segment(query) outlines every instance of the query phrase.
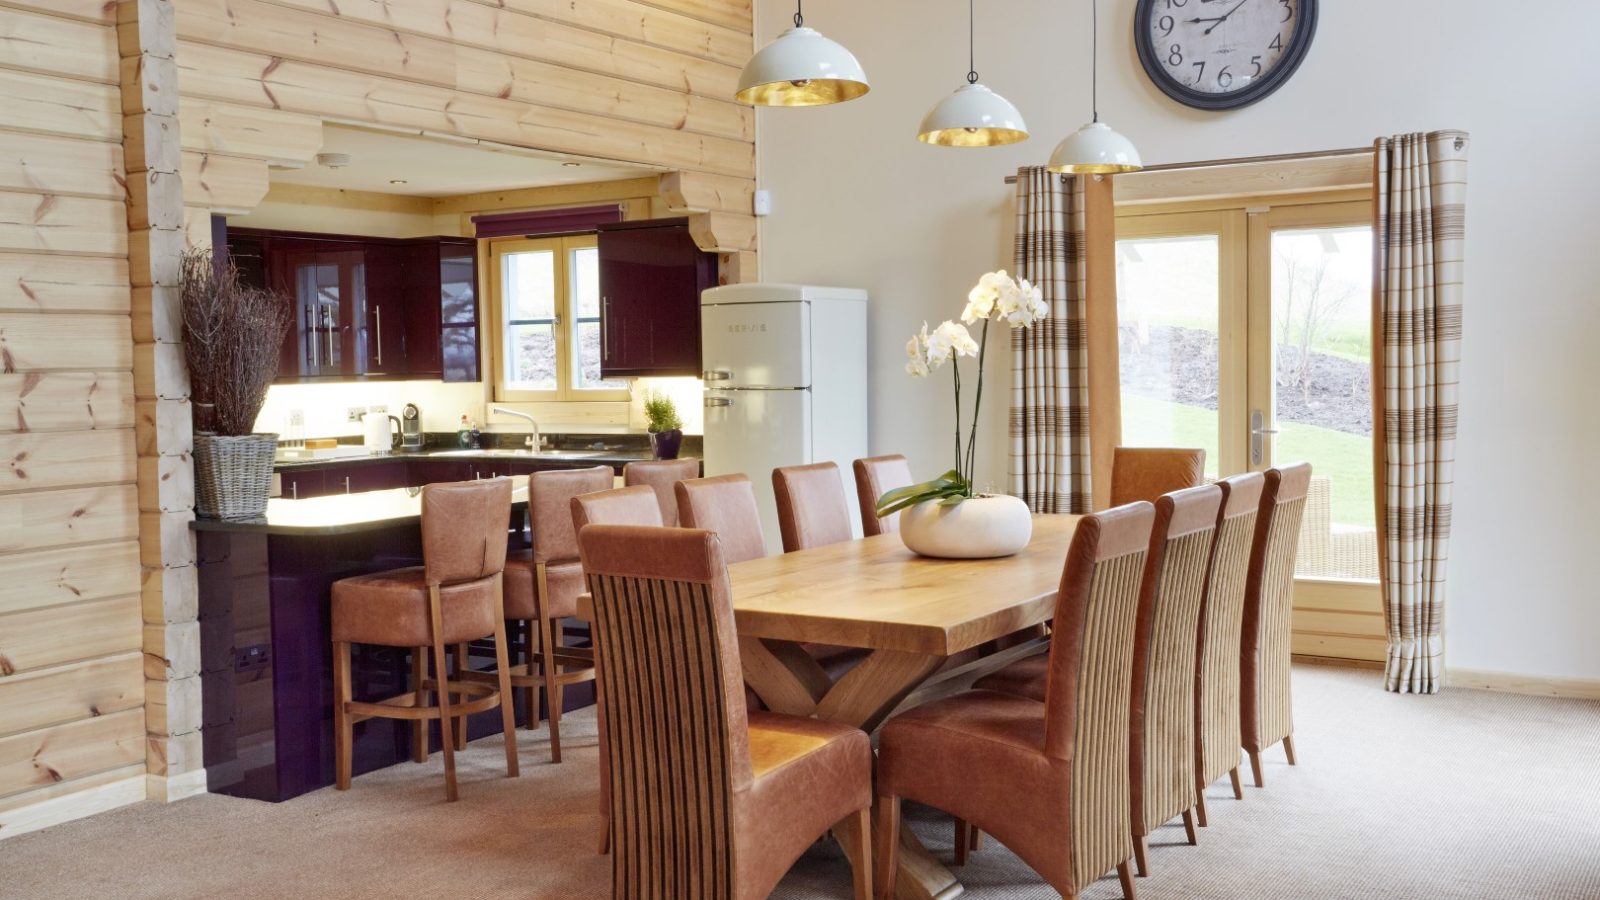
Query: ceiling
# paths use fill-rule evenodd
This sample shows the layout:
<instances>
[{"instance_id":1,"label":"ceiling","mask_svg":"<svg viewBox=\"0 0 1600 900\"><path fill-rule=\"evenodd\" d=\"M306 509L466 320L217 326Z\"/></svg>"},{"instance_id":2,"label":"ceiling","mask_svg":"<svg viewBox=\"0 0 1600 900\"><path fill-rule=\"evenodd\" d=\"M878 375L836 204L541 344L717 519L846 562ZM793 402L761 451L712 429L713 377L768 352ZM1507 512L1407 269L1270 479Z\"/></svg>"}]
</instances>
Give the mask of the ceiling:
<instances>
[{"instance_id":1,"label":"ceiling","mask_svg":"<svg viewBox=\"0 0 1600 900\"><path fill-rule=\"evenodd\" d=\"M274 169L270 175L272 184L289 184L435 198L490 191L627 179L653 174L658 171L647 167L525 150L503 145L365 129L326 124L322 152L349 154L350 164L336 169L313 161L300 169Z\"/></svg>"}]
</instances>

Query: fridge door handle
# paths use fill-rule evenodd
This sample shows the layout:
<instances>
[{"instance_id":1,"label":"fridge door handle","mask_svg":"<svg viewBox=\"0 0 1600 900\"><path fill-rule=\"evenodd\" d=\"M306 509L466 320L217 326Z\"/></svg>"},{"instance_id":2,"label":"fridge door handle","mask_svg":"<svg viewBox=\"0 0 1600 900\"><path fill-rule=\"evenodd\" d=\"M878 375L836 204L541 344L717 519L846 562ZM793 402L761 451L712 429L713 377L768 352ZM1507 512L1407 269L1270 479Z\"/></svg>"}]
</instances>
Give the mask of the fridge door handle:
<instances>
[{"instance_id":1,"label":"fridge door handle","mask_svg":"<svg viewBox=\"0 0 1600 900\"><path fill-rule=\"evenodd\" d=\"M702 373L702 380L707 381L725 381L731 379L731 372L724 370L709 370Z\"/></svg>"},{"instance_id":2,"label":"fridge door handle","mask_svg":"<svg viewBox=\"0 0 1600 900\"><path fill-rule=\"evenodd\" d=\"M705 408L714 408L729 407L734 404L732 398L720 397L707 397L704 401Z\"/></svg>"}]
</instances>

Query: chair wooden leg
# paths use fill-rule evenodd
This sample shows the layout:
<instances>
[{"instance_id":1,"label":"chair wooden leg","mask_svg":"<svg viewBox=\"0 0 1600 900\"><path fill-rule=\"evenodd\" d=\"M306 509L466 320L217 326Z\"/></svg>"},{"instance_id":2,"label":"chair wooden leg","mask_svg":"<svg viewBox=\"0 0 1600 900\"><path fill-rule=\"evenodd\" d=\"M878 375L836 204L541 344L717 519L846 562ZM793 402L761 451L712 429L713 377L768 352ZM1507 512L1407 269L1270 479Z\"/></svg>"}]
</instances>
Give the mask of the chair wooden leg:
<instances>
[{"instance_id":1,"label":"chair wooden leg","mask_svg":"<svg viewBox=\"0 0 1600 900\"><path fill-rule=\"evenodd\" d=\"M523 701L525 705L525 721L528 731L536 730L541 720L539 701L540 689L530 684L523 692ZM520 623L523 640L523 660L527 668L528 675L533 676L536 638L536 630L533 620L525 620Z\"/></svg>"},{"instance_id":2,"label":"chair wooden leg","mask_svg":"<svg viewBox=\"0 0 1600 900\"><path fill-rule=\"evenodd\" d=\"M879 900L891 900L895 896L901 811L901 801L898 796L878 796L877 818L873 859L877 873L875 880Z\"/></svg>"},{"instance_id":3,"label":"chair wooden leg","mask_svg":"<svg viewBox=\"0 0 1600 900\"><path fill-rule=\"evenodd\" d=\"M1243 799L1243 795L1241 779L1237 766L1230 771L1232 787L1236 799Z\"/></svg>"},{"instance_id":4,"label":"chair wooden leg","mask_svg":"<svg viewBox=\"0 0 1600 900\"><path fill-rule=\"evenodd\" d=\"M957 867L966 865L968 852L970 845L970 828L967 822L957 817L954 821L954 863Z\"/></svg>"},{"instance_id":5,"label":"chair wooden leg","mask_svg":"<svg viewBox=\"0 0 1600 900\"><path fill-rule=\"evenodd\" d=\"M1264 788L1264 772L1259 752L1257 751L1249 751L1248 756L1253 775L1255 787L1260 788Z\"/></svg>"},{"instance_id":6,"label":"chair wooden leg","mask_svg":"<svg viewBox=\"0 0 1600 900\"><path fill-rule=\"evenodd\" d=\"M1207 814L1204 796L1204 786L1202 786L1197 797L1195 809L1199 827L1208 827Z\"/></svg>"},{"instance_id":7,"label":"chair wooden leg","mask_svg":"<svg viewBox=\"0 0 1600 900\"><path fill-rule=\"evenodd\" d=\"M445 769L447 802L454 802L459 798L454 758L455 748L450 694L447 684L449 668L445 645L442 639L442 619L440 595L438 585L430 586L430 609L432 632L433 663L438 686L437 695L441 740Z\"/></svg>"},{"instance_id":8,"label":"chair wooden leg","mask_svg":"<svg viewBox=\"0 0 1600 900\"><path fill-rule=\"evenodd\" d=\"M426 655L428 651L425 647L411 648L411 674L415 708L421 709L430 705L427 692L424 687L427 673ZM429 748L427 722L423 719L415 719L411 724L413 747L412 759L418 763L426 763L429 756Z\"/></svg>"},{"instance_id":9,"label":"chair wooden leg","mask_svg":"<svg viewBox=\"0 0 1600 900\"><path fill-rule=\"evenodd\" d=\"M1135 861L1138 877L1148 877L1148 866L1147 855L1148 849L1146 836L1136 835L1133 838L1133 846L1135 854Z\"/></svg>"},{"instance_id":10,"label":"chair wooden leg","mask_svg":"<svg viewBox=\"0 0 1600 900\"><path fill-rule=\"evenodd\" d=\"M469 669L469 652L467 643L461 643L454 646L455 673L457 681L466 682L465 674ZM455 729L456 750L465 751L467 747L467 717L463 715L456 718Z\"/></svg>"},{"instance_id":11,"label":"chair wooden leg","mask_svg":"<svg viewBox=\"0 0 1600 900\"><path fill-rule=\"evenodd\" d=\"M980 828L972 827L970 830L970 838L969 849L972 851L980 850L983 833Z\"/></svg>"},{"instance_id":12,"label":"chair wooden leg","mask_svg":"<svg viewBox=\"0 0 1600 900\"><path fill-rule=\"evenodd\" d=\"M497 611L495 618L495 653L504 743L507 761L508 777L518 777L520 772L516 741L514 698L510 679L509 656L504 616ZM497 607L503 607L503 588L501 576L497 575L495 581L495 590L497 597Z\"/></svg>"},{"instance_id":13,"label":"chair wooden leg","mask_svg":"<svg viewBox=\"0 0 1600 900\"><path fill-rule=\"evenodd\" d=\"M346 642L335 642L333 646L336 774L336 786L338 790L349 790L351 784L353 730L348 704L353 698L351 678L350 644Z\"/></svg>"},{"instance_id":14,"label":"chair wooden leg","mask_svg":"<svg viewBox=\"0 0 1600 900\"><path fill-rule=\"evenodd\" d=\"M555 661L556 641L555 623L550 619L541 615L539 621L541 633L542 672L550 733L552 763L561 763L560 726L562 695L562 687L559 680L559 667Z\"/></svg>"},{"instance_id":15,"label":"chair wooden leg","mask_svg":"<svg viewBox=\"0 0 1600 900\"><path fill-rule=\"evenodd\" d=\"M1136 900L1136 889L1132 870L1129 861L1125 860L1118 865L1117 869L1125 900Z\"/></svg>"},{"instance_id":16,"label":"chair wooden leg","mask_svg":"<svg viewBox=\"0 0 1600 900\"><path fill-rule=\"evenodd\" d=\"M1184 810L1182 816L1188 842L1192 846L1197 845L1197 836L1195 818L1195 809Z\"/></svg>"},{"instance_id":17,"label":"chair wooden leg","mask_svg":"<svg viewBox=\"0 0 1600 900\"><path fill-rule=\"evenodd\" d=\"M857 858L853 871L855 900L872 900L873 875L872 858L872 846L873 840L871 806L858 811L856 815L856 825L855 830Z\"/></svg>"},{"instance_id":18,"label":"chair wooden leg","mask_svg":"<svg viewBox=\"0 0 1600 900\"><path fill-rule=\"evenodd\" d=\"M1285 737L1282 742L1289 765L1293 766L1297 765L1292 734Z\"/></svg>"}]
</instances>

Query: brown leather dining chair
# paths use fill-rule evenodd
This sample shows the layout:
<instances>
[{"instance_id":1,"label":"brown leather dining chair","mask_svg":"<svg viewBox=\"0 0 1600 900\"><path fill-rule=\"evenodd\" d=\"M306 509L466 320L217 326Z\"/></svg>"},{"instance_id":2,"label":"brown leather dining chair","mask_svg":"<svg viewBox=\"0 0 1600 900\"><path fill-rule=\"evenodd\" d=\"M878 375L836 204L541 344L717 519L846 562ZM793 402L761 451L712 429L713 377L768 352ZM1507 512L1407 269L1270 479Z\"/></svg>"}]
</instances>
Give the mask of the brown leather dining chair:
<instances>
[{"instance_id":1,"label":"brown leather dining chair","mask_svg":"<svg viewBox=\"0 0 1600 900\"><path fill-rule=\"evenodd\" d=\"M528 476L528 510L530 549L512 553L507 560L506 619L521 623L527 649L525 665L519 666L510 679L515 686L528 688L527 727L536 729L539 719L535 692L542 692L549 721L552 763L561 763L560 723L563 687L594 679L592 649L564 647L562 620L577 614L577 597L585 590L572 511L573 497L610 489L614 482L613 469L605 465L582 469L537 471Z\"/></svg>"},{"instance_id":2,"label":"brown leather dining chair","mask_svg":"<svg viewBox=\"0 0 1600 900\"><path fill-rule=\"evenodd\" d=\"M1205 453L1204 449L1116 447L1114 451L1110 503L1114 507L1138 500L1154 502L1157 497L1175 491L1204 484Z\"/></svg>"},{"instance_id":3,"label":"brown leather dining chair","mask_svg":"<svg viewBox=\"0 0 1600 900\"><path fill-rule=\"evenodd\" d=\"M766 544L753 487L748 477L742 473L680 481L675 486L680 522L684 527L704 529L715 532L720 536L725 560L730 564L767 556Z\"/></svg>"},{"instance_id":4,"label":"brown leather dining chair","mask_svg":"<svg viewBox=\"0 0 1600 900\"><path fill-rule=\"evenodd\" d=\"M410 719L413 723L413 759L424 763L428 757L427 720L439 721L448 801L458 800L452 718L501 706L508 776L519 775L503 612L503 581L512 490L510 478L426 485L420 497L424 565L340 579L331 586L331 623L333 642L336 787L343 791L351 788L353 724L375 717ZM411 649L412 692L384 701L358 701L353 698L350 646L357 643ZM449 680L446 647L493 636L500 675L495 686ZM424 658L431 648L435 675L428 680Z\"/></svg>"},{"instance_id":5,"label":"brown leather dining chair","mask_svg":"<svg viewBox=\"0 0 1600 900\"><path fill-rule=\"evenodd\" d=\"M911 485L913 478L908 462L903 455L893 454L854 460L853 467L860 515L863 527L863 534L869 536L898 531L898 511L880 519L874 512L879 497L890 490Z\"/></svg>"},{"instance_id":6,"label":"brown leather dining chair","mask_svg":"<svg viewBox=\"0 0 1600 900\"><path fill-rule=\"evenodd\" d=\"M697 478L700 474L700 460L691 458L639 461L627 463L624 467L623 477L625 486L645 485L651 488L657 497L661 514L662 524L675 527L680 523L675 488L676 482Z\"/></svg>"},{"instance_id":7,"label":"brown leather dining chair","mask_svg":"<svg viewBox=\"0 0 1600 900\"><path fill-rule=\"evenodd\" d=\"M1197 628L1210 566L1222 496L1222 489L1212 484L1162 495L1155 501L1155 517L1141 586L1134 643L1130 732L1130 812L1136 864L1140 876L1148 875L1148 837L1158 827L1181 814L1190 844L1195 843L1194 695ZM1005 691L1045 701L1048 681L1048 656L1032 656L975 682L975 688Z\"/></svg>"},{"instance_id":8,"label":"brown leather dining chair","mask_svg":"<svg viewBox=\"0 0 1600 900\"><path fill-rule=\"evenodd\" d=\"M746 710L727 570L718 536L705 530L590 525L579 538L590 593L605 696L613 835L612 897L658 900L753 900L767 896L798 857L829 829L839 825L855 842L855 897L860 900L871 896L870 826L872 750L865 732L812 718Z\"/></svg>"},{"instance_id":9,"label":"brown leather dining chair","mask_svg":"<svg viewBox=\"0 0 1600 900\"><path fill-rule=\"evenodd\" d=\"M1265 786L1260 753L1281 741L1290 766L1295 764L1291 694L1291 644L1294 574L1299 537L1311 476L1311 465L1302 463L1267 471L1255 531L1244 604L1241 655L1241 731L1243 747L1249 758L1256 788Z\"/></svg>"},{"instance_id":10,"label":"brown leather dining chair","mask_svg":"<svg viewBox=\"0 0 1600 900\"><path fill-rule=\"evenodd\" d=\"M1111 868L1117 869L1126 899L1135 897L1129 812L1129 730L1134 642L1141 584L1155 511L1149 503L1140 502L1084 517L1076 528L1063 570L1056 604L1045 702L997 691L977 690L925 704L889 720L880 732L878 778L879 809L875 847L880 897L893 897L903 798L940 808L996 837L1065 897L1073 897Z\"/></svg>"},{"instance_id":11,"label":"brown leather dining chair","mask_svg":"<svg viewBox=\"0 0 1600 900\"><path fill-rule=\"evenodd\" d=\"M853 538L847 501L838 467L833 461L773 469L772 478L783 548L786 553L847 541Z\"/></svg>"},{"instance_id":12,"label":"brown leather dining chair","mask_svg":"<svg viewBox=\"0 0 1600 900\"><path fill-rule=\"evenodd\" d=\"M1261 473L1246 473L1217 481L1223 493L1214 552L1197 635L1195 710L1197 811L1200 826L1208 825L1205 789L1225 773L1230 775L1235 799L1244 798L1238 769L1241 761L1240 690L1240 653L1245 592L1251 550L1265 478Z\"/></svg>"}]
</instances>

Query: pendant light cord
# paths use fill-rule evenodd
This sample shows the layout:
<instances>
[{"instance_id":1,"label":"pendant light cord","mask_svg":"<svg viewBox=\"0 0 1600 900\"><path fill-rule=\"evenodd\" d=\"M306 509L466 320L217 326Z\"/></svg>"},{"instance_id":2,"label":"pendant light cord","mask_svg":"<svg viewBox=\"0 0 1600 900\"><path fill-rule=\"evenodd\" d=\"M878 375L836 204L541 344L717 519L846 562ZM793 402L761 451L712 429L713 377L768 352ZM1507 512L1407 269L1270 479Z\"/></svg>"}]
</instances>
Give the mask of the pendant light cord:
<instances>
[{"instance_id":1,"label":"pendant light cord","mask_svg":"<svg viewBox=\"0 0 1600 900\"><path fill-rule=\"evenodd\" d=\"M1098 37L1097 16L1098 0L1091 0L1092 57L1091 94L1093 122L1098 123L1097 84L1098 68Z\"/></svg>"},{"instance_id":2,"label":"pendant light cord","mask_svg":"<svg viewBox=\"0 0 1600 900\"><path fill-rule=\"evenodd\" d=\"M798 28L803 26L802 4L801 0L797 0L797 10L793 18L794 26Z\"/></svg>"},{"instance_id":3,"label":"pendant light cord","mask_svg":"<svg viewBox=\"0 0 1600 900\"><path fill-rule=\"evenodd\" d=\"M975 69L975 0L969 0L969 71L967 75L968 84L975 84L980 79Z\"/></svg>"}]
</instances>

